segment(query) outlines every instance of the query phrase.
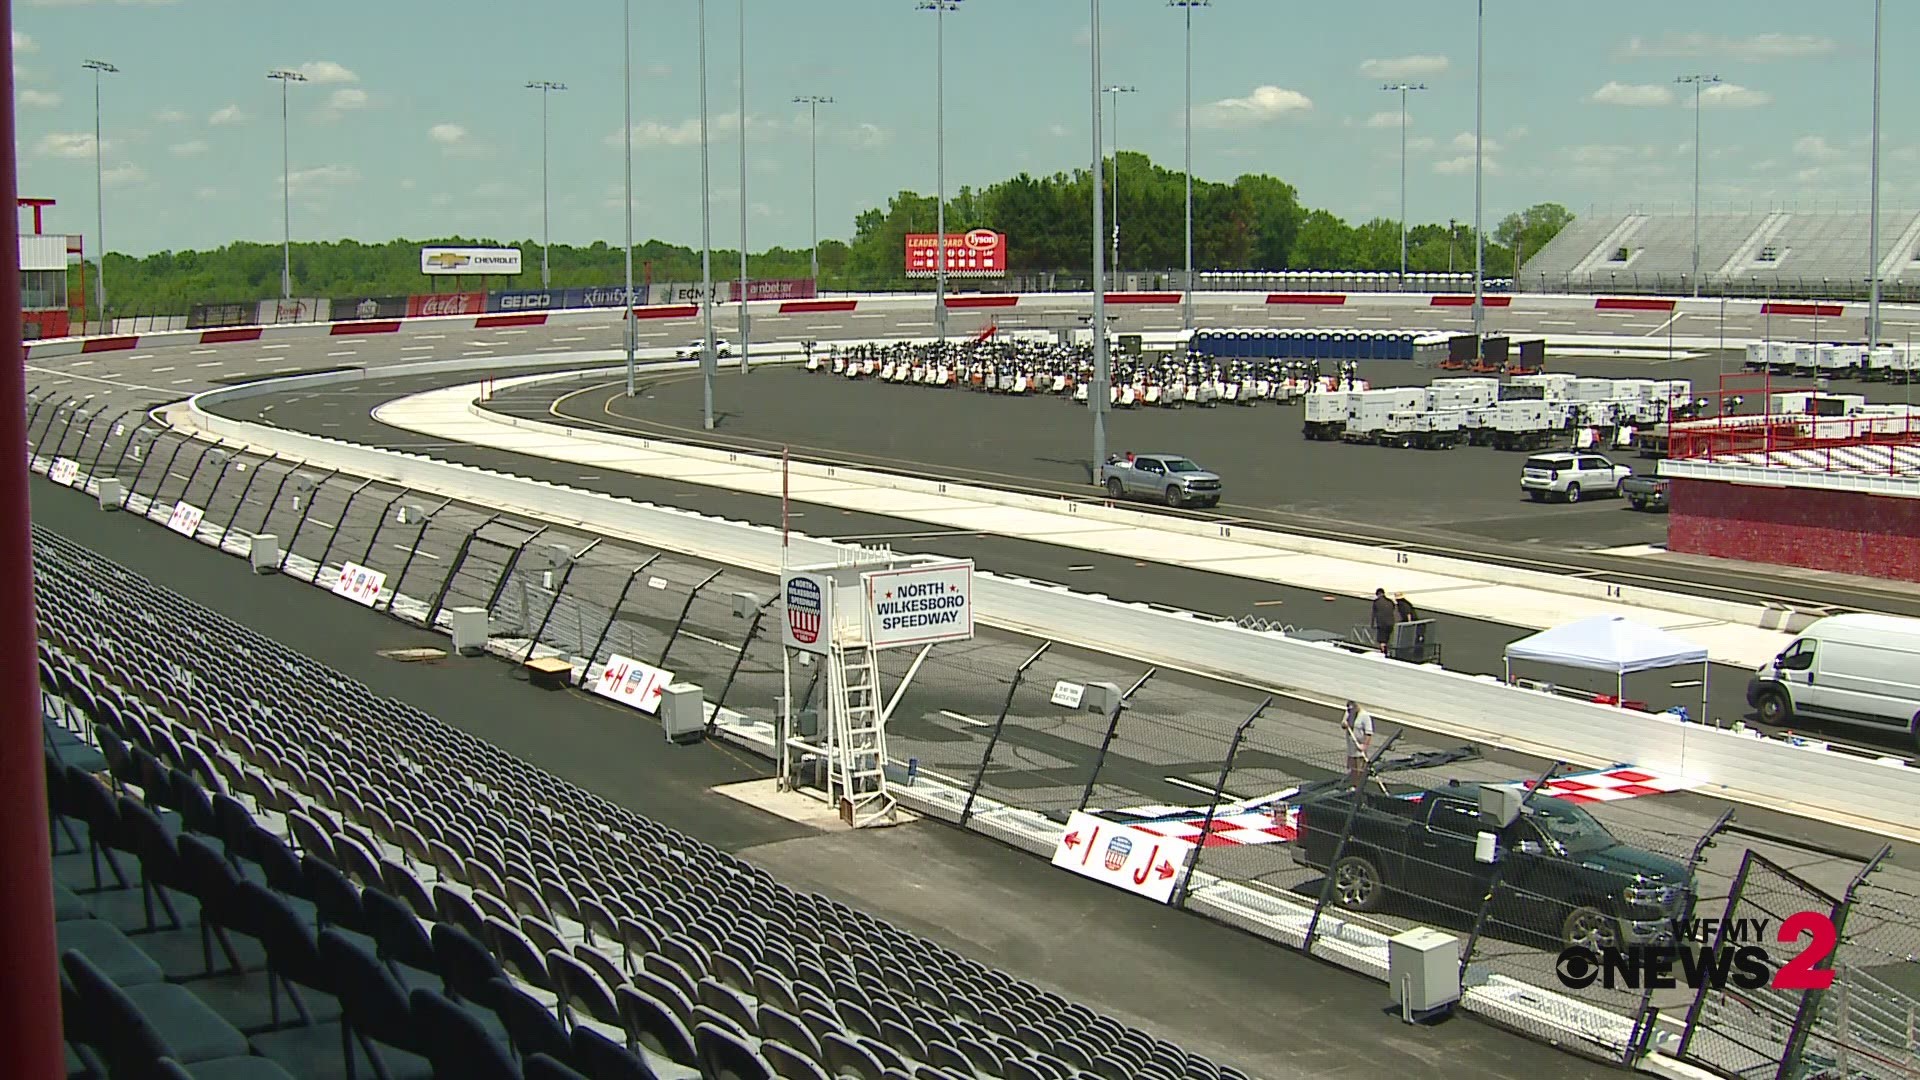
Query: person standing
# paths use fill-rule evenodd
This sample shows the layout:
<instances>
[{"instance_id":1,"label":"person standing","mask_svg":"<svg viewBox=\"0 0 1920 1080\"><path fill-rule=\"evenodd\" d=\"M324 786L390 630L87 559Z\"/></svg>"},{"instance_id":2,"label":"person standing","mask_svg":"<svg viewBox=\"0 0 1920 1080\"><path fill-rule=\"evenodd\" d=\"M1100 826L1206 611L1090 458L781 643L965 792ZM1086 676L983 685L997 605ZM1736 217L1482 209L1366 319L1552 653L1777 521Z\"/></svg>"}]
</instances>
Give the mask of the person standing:
<instances>
[{"instance_id":1,"label":"person standing","mask_svg":"<svg viewBox=\"0 0 1920 1080\"><path fill-rule=\"evenodd\" d=\"M1348 776L1349 782L1355 789L1360 789L1365 782L1371 745L1374 734L1374 721L1370 714L1359 707L1355 701L1347 700L1342 720L1346 740Z\"/></svg>"},{"instance_id":2,"label":"person standing","mask_svg":"<svg viewBox=\"0 0 1920 1080\"><path fill-rule=\"evenodd\" d=\"M1394 599L1397 622L1412 622L1420 619L1417 611L1403 593L1396 593Z\"/></svg>"},{"instance_id":3,"label":"person standing","mask_svg":"<svg viewBox=\"0 0 1920 1080\"><path fill-rule=\"evenodd\" d=\"M1384 588L1377 588L1371 605L1371 619L1378 647L1383 652L1387 651L1393 628L1398 620L1398 611L1394 602L1387 594Z\"/></svg>"}]
</instances>

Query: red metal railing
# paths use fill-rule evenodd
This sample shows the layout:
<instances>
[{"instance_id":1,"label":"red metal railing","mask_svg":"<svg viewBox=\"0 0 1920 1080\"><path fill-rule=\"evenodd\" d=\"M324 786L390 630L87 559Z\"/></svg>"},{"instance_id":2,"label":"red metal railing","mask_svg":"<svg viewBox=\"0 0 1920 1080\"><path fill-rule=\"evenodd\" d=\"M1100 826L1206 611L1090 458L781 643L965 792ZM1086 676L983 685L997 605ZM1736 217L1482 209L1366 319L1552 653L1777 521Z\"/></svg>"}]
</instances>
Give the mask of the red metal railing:
<instances>
[{"instance_id":1,"label":"red metal railing","mask_svg":"<svg viewBox=\"0 0 1920 1080\"><path fill-rule=\"evenodd\" d=\"M1797 414L1735 416L1675 425L1670 433L1668 457L1674 460L1697 460L1877 475L1920 475L1920 418L1910 411L1888 415L1831 417Z\"/></svg>"}]
</instances>

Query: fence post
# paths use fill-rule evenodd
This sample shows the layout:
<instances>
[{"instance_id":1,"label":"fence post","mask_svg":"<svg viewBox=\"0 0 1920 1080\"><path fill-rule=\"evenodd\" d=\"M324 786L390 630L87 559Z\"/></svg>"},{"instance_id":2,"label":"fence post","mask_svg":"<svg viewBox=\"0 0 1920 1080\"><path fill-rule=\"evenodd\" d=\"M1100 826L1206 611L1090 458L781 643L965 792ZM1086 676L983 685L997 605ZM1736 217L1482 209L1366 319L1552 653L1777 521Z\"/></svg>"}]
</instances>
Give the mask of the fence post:
<instances>
[{"instance_id":1,"label":"fence post","mask_svg":"<svg viewBox=\"0 0 1920 1080\"><path fill-rule=\"evenodd\" d=\"M140 436L149 430L143 421L130 430L116 459L113 468L113 476L117 478L124 463L127 453L136 445L140 444ZM141 458L143 462L148 455L143 453ZM150 436L147 440L150 444L154 439Z\"/></svg>"},{"instance_id":2,"label":"fence post","mask_svg":"<svg viewBox=\"0 0 1920 1080\"><path fill-rule=\"evenodd\" d=\"M320 573L324 568L333 546L343 528L352 507L359 495L372 485L375 481L367 480L350 492L340 517L334 529L330 530L328 540L316 565L314 583L318 585ZM309 505L296 528L293 540L297 540L300 527L303 526L317 499L309 499ZM338 474L337 469L315 487L315 496L321 490L325 482ZM283 552L282 569L293 548L290 540L287 550Z\"/></svg>"},{"instance_id":3,"label":"fence post","mask_svg":"<svg viewBox=\"0 0 1920 1080\"><path fill-rule=\"evenodd\" d=\"M196 457L194 465L187 477L181 493L176 499L176 503L186 501L187 497L191 492L191 488L206 460L209 455L224 445L224 437L204 448ZM157 491L164 488L164 474L160 487Z\"/></svg>"},{"instance_id":4,"label":"fence post","mask_svg":"<svg viewBox=\"0 0 1920 1080\"><path fill-rule=\"evenodd\" d=\"M1622 1064L1630 1066L1643 1055L1654 1031L1659 1010L1650 1004L1654 988L1649 979L1634 1015L1635 1021ZM1733 820L1734 809L1729 807L1720 817L1696 842L1686 863L1688 888L1692 889L1693 876L1706 849L1712 846L1714 838Z\"/></svg>"},{"instance_id":5,"label":"fence post","mask_svg":"<svg viewBox=\"0 0 1920 1080\"><path fill-rule=\"evenodd\" d=\"M402 488L382 506L372 534L358 563L364 566L370 562L372 553L376 546L389 512L398 501L411 493L411 488ZM339 526L342 531L346 526L346 517L343 513ZM395 588L399 587L396 581Z\"/></svg>"},{"instance_id":6,"label":"fence post","mask_svg":"<svg viewBox=\"0 0 1920 1080\"><path fill-rule=\"evenodd\" d=\"M145 512L147 517L151 517L154 506L158 501L159 492L164 486L165 478L170 472L174 462L187 444L192 441L189 437L177 441L174 451L169 455L161 473L161 478L153 495L147 497L150 503ZM157 433L152 445L143 457L141 468L137 472L129 492L130 495L138 494L138 484L143 477L147 466L159 453Z\"/></svg>"},{"instance_id":7,"label":"fence post","mask_svg":"<svg viewBox=\"0 0 1920 1080\"><path fill-rule=\"evenodd\" d=\"M767 610L778 600L777 595L756 608L724 683L714 702L713 710L709 717L707 731L709 736L714 734L720 712L747 654L749 648L756 636Z\"/></svg>"},{"instance_id":8,"label":"fence post","mask_svg":"<svg viewBox=\"0 0 1920 1080\"><path fill-rule=\"evenodd\" d=\"M1800 1062L1808 1039L1817 1023L1820 1009L1829 990L1811 989L1804 992L1775 1079L1783 1080L1800 1075ZM1834 928L1836 948L1844 936L1845 927L1855 904L1857 892L1867 879L1892 853L1891 845L1886 845L1851 880L1839 901L1829 913ZM1830 972L1833 968L1834 960L1831 952L1825 961Z\"/></svg>"},{"instance_id":9,"label":"fence post","mask_svg":"<svg viewBox=\"0 0 1920 1080\"><path fill-rule=\"evenodd\" d=\"M662 652L656 666L664 668L669 654L679 635L693 603L699 592L721 575L722 571L716 570L690 591Z\"/></svg>"},{"instance_id":10,"label":"fence post","mask_svg":"<svg viewBox=\"0 0 1920 1080\"><path fill-rule=\"evenodd\" d=\"M244 508L253 486L257 481L263 469L277 460L278 453L276 452L268 458L256 464L255 468L242 490L233 513L225 527L216 546L223 549L226 542L240 513Z\"/></svg>"},{"instance_id":11,"label":"fence post","mask_svg":"<svg viewBox=\"0 0 1920 1080\"><path fill-rule=\"evenodd\" d=\"M29 413L25 427L31 444L31 433L32 427L37 418L38 413L51 399L51 395L43 396L37 387L27 394L27 399L33 406Z\"/></svg>"},{"instance_id":12,"label":"fence post","mask_svg":"<svg viewBox=\"0 0 1920 1080\"><path fill-rule=\"evenodd\" d=\"M1497 856L1487 891L1478 909L1473 927L1460 961L1460 974L1464 984L1477 943L1483 933L1493 900L1502 884L1507 858ZM1530 802L1564 765L1563 761L1555 761L1526 791L1521 798L1520 810L1523 814Z\"/></svg>"},{"instance_id":13,"label":"fence post","mask_svg":"<svg viewBox=\"0 0 1920 1080\"><path fill-rule=\"evenodd\" d=\"M415 540L408 548L408 554L399 573L394 580L392 588L387 591L387 613L392 614L393 600L399 593L404 583L405 577L424 539L424 535L436 516L450 506L452 499L447 499L423 516ZM449 571L448 581L459 566L456 561L454 568ZM428 628L432 628L432 623L429 619ZM465 551L464 545L461 550L463 555Z\"/></svg>"},{"instance_id":14,"label":"fence post","mask_svg":"<svg viewBox=\"0 0 1920 1080\"><path fill-rule=\"evenodd\" d=\"M1015 670L1001 709L991 732L978 769L970 784L959 821L960 827L965 828L970 820L976 799L992 757L1017 694L1027 672L1051 647L1051 641L1046 641Z\"/></svg>"},{"instance_id":15,"label":"fence post","mask_svg":"<svg viewBox=\"0 0 1920 1080\"><path fill-rule=\"evenodd\" d=\"M296 462L285 472L271 494L267 498L261 525L262 532L267 527L274 509L289 480L304 466L305 462Z\"/></svg>"},{"instance_id":16,"label":"fence post","mask_svg":"<svg viewBox=\"0 0 1920 1080\"><path fill-rule=\"evenodd\" d=\"M1359 812L1367 799L1367 784L1372 778L1376 764L1401 737L1403 731L1395 731L1372 756L1367 759L1360 784L1354 789L1348 815L1327 866L1320 894L1303 938L1302 951L1311 957L1312 944L1317 935L1317 929L1321 916L1331 899L1336 882L1335 872L1353 832ZM1302 843L1302 838L1296 837L1294 843Z\"/></svg>"},{"instance_id":17,"label":"fence post","mask_svg":"<svg viewBox=\"0 0 1920 1080\"><path fill-rule=\"evenodd\" d=\"M215 500L229 470L234 466L241 463L239 451L235 451L232 455L226 458L219 471L207 498L209 509ZM184 499L188 493L183 491L182 498Z\"/></svg>"},{"instance_id":18,"label":"fence post","mask_svg":"<svg viewBox=\"0 0 1920 1080\"><path fill-rule=\"evenodd\" d=\"M1091 769L1081 797L1076 807L1076 812L1084 812L1091 799L1098 777L1104 766L1105 759L1116 736L1120 717L1128 707L1132 696L1157 673L1157 669L1149 669L1135 684L1122 694L1112 713L1102 742Z\"/></svg>"},{"instance_id":19,"label":"fence post","mask_svg":"<svg viewBox=\"0 0 1920 1080\"><path fill-rule=\"evenodd\" d=\"M612 607L591 651L587 653L586 659L588 668L594 663L613 625L618 619L620 611L633 585L640 574L661 557L658 553L648 558L631 572Z\"/></svg>"},{"instance_id":20,"label":"fence post","mask_svg":"<svg viewBox=\"0 0 1920 1080\"><path fill-rule=\"evenodd\" d=\"M572 576L582 558L601 543L602 538L596 538L579 552L571 554L567 561L567 566L555 590L553 598L537 627L530 636L527 648L515 666L521 668L528 662L543 636Z\"/></svg>"},{"instance_id":21,"label":"fence post","mask_svg":"<svg viewBox=\"0 0 1920 1080\"><path fill-rule=\"evenodd\" d=\"M1174 907L1184 909L1192 877L1199 863L1200 855L1212 833L1211 829L1238 751L1248 730L1272 703L1273 698L1268 695L1236 729L1223 762L1198 839L1189 857L1171 902Z\"/></svg>"},{"instance_id":22,"label":"fence post","mask_svg":"<svg viewBox=\"0 0 1920 1080\"><path fill-rule=\"evenodd\" d=\"M45 451L45 441L54 424L59 419L60 413L77 404L77 400L69 396L50 414L49 421L43 428L38 439L31 440L37 454L44 455Z\"/></svg>"},{"instance_id":23,"label":"fence post","mask_svg":"<svg viewBox=\"0 0 1920 1080\"><path fill-rule=\"evenodd\" d=\"M1676 1057L1684 1060L1698 1026L1706 997L1712 989L1711 981L1703 981L1690 1004L1683 1027L1681 1041L1675 1052ZM1742 897L1756 854L1750 847L1744 855L1728 894L1725 913L1730 916L1736 911ZM1726 924L1723 920L1715 936L1714 947L1716 951L1725 946Z\"/></svg>"},{"instance_id":24,"label":"fence post","mask_svg":"<svg viewBox=\"0 0 1920 1080\"><path fill-rule=\"evenodd\" d=\"M436 625L438 616L444 605L453 581L459 572L479 532L501 516L497 512L469 531L464 538L436 595L434 602L426 616L424 626L431 631ZM412 561L413 551L410 551L408 563ZM395 581L395 593L399 588L399 582ZM417 540L413 550L417 551L419 545ZM389 600L389 613L392 608Z\"/></svg>"},{"instance_id":25,"label":"fence post","mask_svg":"<svg viewBox=\"0 0 1920 1080\"><path fill-rule=\"evenodd\" d=\"M112 437L112 433L133 410L125 410L115 417L108 427L106 436L104 436L89 464L86 478L89 482L94 479L100 459L104 456L104 452ZM83 444L85 438L83 434Z\"/></svg>"},{"instance_id":26,"label":"fence post","mask_svg":"<svg viewBox=\"0 0 1920 1080\"><path fill-rule=\"evenodd\" d=\"M542 524L521 542L508 559L490 592L485 608L490 613L494 610L504 592L505 588L525 550L533 541L550 529L550 526Z\"/></svg>"},{"instance_id":27,"label":"fence post","mask_svg":"<svg viewBox=\"0 0 1920 1080\"><path fill-rule=\"evenodd\" d=\"M75 457L83 452L95 425L106 415L103 409L91 416L83 430L80 439L75 449ZM104 441L100 447L104 450ZM90 471L87 476L91 477ZM119 415L124 416L125 412Z\"/></svg>"},{"instance_id":28,"label":"fence post","mask_svg":"<svg viewBox=\"0 0 1920 1080\"><path fill-rule=\"evenodd\" d=\"M84 406L84 401L76 401L70 398L73 407L67 410L66 422L62 427L60 436L54 440L51 452L53 456L60 456L72 425L81 413L85 411ZM49 430L53 427L50 420Z\"/></svg>"}]
</instances>

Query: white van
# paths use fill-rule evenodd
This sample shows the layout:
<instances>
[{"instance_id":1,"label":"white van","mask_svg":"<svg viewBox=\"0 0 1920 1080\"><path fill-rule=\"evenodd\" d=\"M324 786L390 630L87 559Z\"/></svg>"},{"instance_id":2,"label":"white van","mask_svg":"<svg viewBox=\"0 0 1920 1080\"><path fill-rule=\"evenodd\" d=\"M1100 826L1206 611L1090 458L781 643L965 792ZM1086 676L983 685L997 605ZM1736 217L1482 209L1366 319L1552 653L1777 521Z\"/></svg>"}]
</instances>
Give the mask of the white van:
<instances>
[{"instance_id":1,"label":"white van","mask_svg":"<svg viewBox=\"0 0 1920 1080\"><path fill-rule=\"evenodd\" d=\"M1813 623L1771 662L1760 666L1748 684L1747 699L1766 724L1782 725L1797 717L1839 722L1904 733L1920 744L1920 619L1873 614L1846 614L1821 619Z\"/></svg>"}]
</instances>

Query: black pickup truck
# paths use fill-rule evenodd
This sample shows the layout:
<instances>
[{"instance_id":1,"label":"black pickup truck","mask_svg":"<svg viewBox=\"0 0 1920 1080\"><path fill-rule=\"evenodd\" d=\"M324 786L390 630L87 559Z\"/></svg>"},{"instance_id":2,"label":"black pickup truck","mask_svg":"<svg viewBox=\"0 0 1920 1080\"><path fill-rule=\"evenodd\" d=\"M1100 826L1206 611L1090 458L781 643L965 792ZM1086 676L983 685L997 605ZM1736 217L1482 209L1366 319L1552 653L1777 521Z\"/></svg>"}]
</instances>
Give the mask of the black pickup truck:
<instances>
[{"instance_id":1,"label":"black pickup truck","mask_svg":"<svg viewBox=\"0 0 1920 1080\"><path fill-rule=\"evenodd\" d=\"M1352 789L1334 790L1302 802L1293 854L1296 863L1331 874L1335 904L1363 913L1378 910L1391 892L1428 900L1459 911L1475 911L1488 890L1496 866L1476 860L1476 837L1485 830L1496 834L1496 862L1504 865L1492 921L1531 936L1597 949L1624 944L1671 944L1677 939L1678 925L1690 917L1695 892L1685 867L1677 861L1623 844L1581 807L1557 798L1536 797L1503 829L1481 817L1478 784L1452 783L1443 789L1369 793L1355 820L1354 831L1335 865L1330 865L1352 809Z\"/></svg>"},{"instance_id":2,"label":"black pickup truck","mask_svg":"<svg viewBox=\"0 0 1920 1080\"><path fill-rule=\"evenodd\" d=\"M1618 489L1633 510L1648 511L1668 511L1671 480L1654 476L1632 475L1621 481Z\"/></svg>"}]
</instances>

